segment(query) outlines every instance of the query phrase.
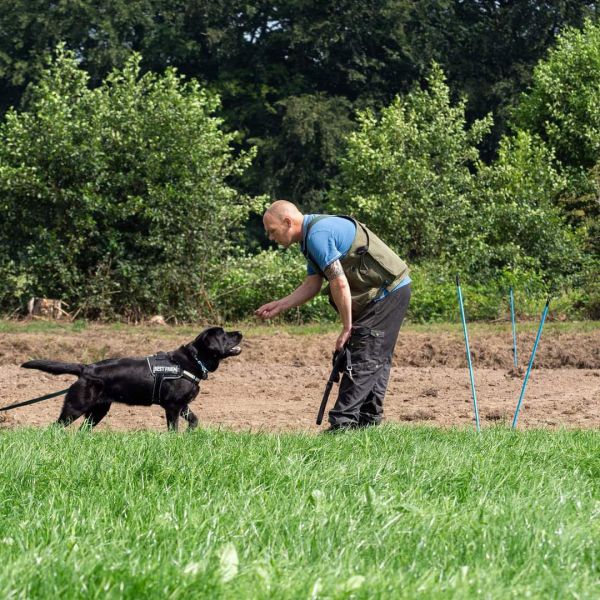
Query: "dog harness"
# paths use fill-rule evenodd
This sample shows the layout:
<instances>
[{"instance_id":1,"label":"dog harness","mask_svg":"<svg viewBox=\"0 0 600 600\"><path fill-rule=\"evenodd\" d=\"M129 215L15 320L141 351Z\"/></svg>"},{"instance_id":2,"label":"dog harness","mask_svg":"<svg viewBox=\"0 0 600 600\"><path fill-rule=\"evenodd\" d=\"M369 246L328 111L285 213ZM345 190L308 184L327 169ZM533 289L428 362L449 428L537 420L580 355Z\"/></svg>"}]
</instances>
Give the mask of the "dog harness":
<instances>
[{"instance_id":1,"label":"dog harness","mask_svg":"<svg viewBox=\"0 0 600 600\"><path fill-rule=\"evenodd\" d=\"M150 372L154 380L152 396L152 404L160 404L162 385L165 380L174 380L184 378L199 386L200 381L208 378L208 371L201 361L195 359L202 370L202 377L200 378L185 370L178 364L172 361L168 354L160 351L159 353L146 357Z\"/></svg>"}]
</instances>

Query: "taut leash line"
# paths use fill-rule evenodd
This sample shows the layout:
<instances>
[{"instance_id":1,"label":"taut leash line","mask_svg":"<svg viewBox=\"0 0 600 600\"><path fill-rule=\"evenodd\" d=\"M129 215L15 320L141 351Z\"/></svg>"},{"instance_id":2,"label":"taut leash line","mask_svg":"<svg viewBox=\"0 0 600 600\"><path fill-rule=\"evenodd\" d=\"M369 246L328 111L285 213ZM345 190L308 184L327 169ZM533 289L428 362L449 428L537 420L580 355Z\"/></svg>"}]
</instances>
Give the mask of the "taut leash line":
<instances>
[{"instance_id":1,"label":"taut leash line","mask_svg":"<svg viewBox=\"0 0 600 600\"><path fill-rule=\"evenodd\" d=\"M66 388L66 389L56 392L45 395L40 397L14 404L4 407L0 407L0 412L9 410L40 402L44 400L48 399L65 394L70 388Z\"/></svg>"}]
</instances>

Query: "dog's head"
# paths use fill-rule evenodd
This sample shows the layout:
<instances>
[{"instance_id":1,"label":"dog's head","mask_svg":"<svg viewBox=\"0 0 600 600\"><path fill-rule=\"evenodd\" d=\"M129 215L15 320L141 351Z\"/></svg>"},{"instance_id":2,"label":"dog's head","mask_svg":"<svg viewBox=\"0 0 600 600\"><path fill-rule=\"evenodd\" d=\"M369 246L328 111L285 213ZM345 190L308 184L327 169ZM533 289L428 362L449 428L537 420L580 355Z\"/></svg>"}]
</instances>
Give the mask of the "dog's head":
<instances>
[{"instance_id":1,"label":"dog's head","mask_svg":"<svg viewBox=\"0 0 600 600\"><path fill-rule=\"evenodd\" d=\"M209 371L213 371L217 369L220 361L231 356L238 356L241 352L240 343L243 337L241 332L237 331L228 332L220 327L211 327L200 333L194 341L188 345L188 348L195 357L201 360Z\"/></svg>"}]
</instances>

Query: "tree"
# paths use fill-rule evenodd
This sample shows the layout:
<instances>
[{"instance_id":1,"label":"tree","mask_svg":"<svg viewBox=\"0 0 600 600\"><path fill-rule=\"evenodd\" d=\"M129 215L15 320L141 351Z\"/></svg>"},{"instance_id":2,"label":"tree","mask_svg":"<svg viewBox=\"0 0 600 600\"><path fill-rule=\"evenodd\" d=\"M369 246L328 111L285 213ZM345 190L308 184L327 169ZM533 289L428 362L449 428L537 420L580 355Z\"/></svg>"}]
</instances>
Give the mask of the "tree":
<instances>
[{"instance_id":1,"label":"tree","mask_svg":"<svg viewBox=\"0 0 600 600\"><path fill-rule=\"evenodd\" d=\"M562 212L557 205L557 200L568 187L568 179L556 167L552 150L548 148L540 138L527 132L519 131L513 136L504 137L501 142L497 160L490 166L482 165L477 178L477 191L473 205L473 226L480 247L475 247L471 257L471 271L490 277L502 270L531 271L543 274L547 280L557 282L565 279L581 268L583 241L582 235L569 227Z\"/></svg>"},{"instance_id":2,"label":"tree","mask_svg":"<svg viewBox=\"0 0 600 600\"><path fill-rule=\"evenodd\" d=\"M477 146L492 126L489 118L477 121L469 128L465 121L465 101L452 105L449 91L440 68L434 65L427 79L427 89L417 87L404 97L399 97L377 117L371 110L359 115L359 131L350 136L347 153L341 161L341 178L331 198L336 210L348 212L365 221L404 256L413 261L435 258L446 260L468 251L474 179L473 172L479 161Z\"/></svg>"},{"instance_id":3,"label":"tree","mask_svg":"<svg viewBox=\"0 0 600 600\"><path fill-rule=\"evenodd\" d=\"M600 262L600 205L598 190L598 173L600 169L600 25L588 20L582 30L570 29L563 34L545 59L536 66L531 89L523 96L514 116L513 125L541 137L552 150L558 165L569 177L569 188L558 201L572 224L587 232L587 249Z\"/></svg>"},{"instance_id":4,"label":"tree","mask_svg":"<svg viewBox=\"0 0 600 600\"><path fill-rule=\"evenodd\" d=\"M468 98L466 118L470 122L491 112L494 116L494 129L484 146L486 157L491 159L497 149L511 110L517 103L520 95L530 83L533 68L555 42L556 36L568 26L581 27L586 16L597 16L598 5L597 1L565 0L459 0L425 0L414 4L414 8L406 25L406 33L412 61L423 73L432 59L443 67L452 91Z\"/></svg>"},{"instance_id":5,"label":"tree","mask_svg":"<svg viewBox=\"0 0 600 600\"><path fill-rule=\"evenodd\" d=\"M595 15L597 2L576 0L419 0L339 0L330 3L317 0L146 0L66 1L17 0L5 2L0 17L0 112L19 103L26 84L37 80L47 54L62 40L74 53L96 87L114 67L121 68L132 50L142 54L141 71L161 72L171 65L184 75L198 79L220 95L226 126L240 132L239 147L258 146L258 158L239 183L247 192L289 197L307 208L318 208L338 170L331 153L339 153L354 121L354 112L368 107L378 111L425 76L433 59L443 67L455 97L467 96L466 118L469 123L493 111L495 118L494 134L484 140L485 158L492 159L504 129L505 115L529 82L532 68L566 24L580 26L585 15Z\"/></svg>"},{"instance_id":6,"label":"tree","mask_svg":"<svg viewBox=\"0 0 600 600\"><path fill-rule=\"evenodd\" d=\"M25 87L39 78L46 65L47 57L59 43L63 43L74 52L81 67L89 74L92 85L98 85L115 66L121 67L132 51L143 49L144 40L157 39L152 34L155 16L160 0L138 0L132 3L121 0L107 0L101 3L85 0L70 2L63 0L48 2L40 0L13 0L3 2L0 18L0 88L2 98L0 108L3 112L10 106L17 106ZM163 63L161 70L168 65Z\"/></svg>"},{"instance_id":7,"label":"tree","mask_svg":"<svg viewBox=\"0 0 600 600\"><path fill-rule=\"evenodd\" d=\"M531 90L524 94L515 115L514 123L518 127L540 135L553 148L558 160L565 166L592 168L600 158L600 26L588 21L582 30L570 29L560 37L556 46L535 68Z\"/></svg>"},{"instance_id":8,"label":"tree","mask_svg":"<svg viewBox=\"0 0 600 600\"><path fill-rule=\"evenodd\" d=\"M30 93L26 112L9 111L0 130L0 209L4 217L0 225L0 244L4 281L13 281L0 290L0 299L5 307L16 300L10 292L15 288L21 296L42 295L61 298L92 316L116 314L133 317L160 311L190 318L206 307L205 287L231 249L236 235L255 202L239 194L226 183L233 176L239 176L250 163L252 152L234 158L230 145L234 135L223 133L221 120L213 116L219 105L218 98L192 81L187 83L171 68L162 76L140 73L140 55L133 55L122 69L114 70L99 87L89 89L89 77L78 65L74 54L61 49Z\"/></svg>"},{"instance_id":9,"label":"tree","mask_svg":"<svg viewBox=\"0 0 600 600\"><path fill-rule=\"evenodd\" d=\"M554 166L552 152L540 139L525 132L503 138L497 160L488 167L480 160L478 146L492 125L490 117L467 126L464 101L453 103L441 69L434 65L427 79L427 89L416 87L408 94L398 98L377 117L370 111L360 114L360 130L349 137L348 151L341 163L341 176L332 196L334 210L347 211L364 221L412 263L434 262L449 277L457 271L468 272L472 281L488 282L504 270L516 269L544 274L549 279L557 279L577 271L581 263L582 236L570 230L555 202L567 188L568 179Z\"/></svg>"}]
</instances>

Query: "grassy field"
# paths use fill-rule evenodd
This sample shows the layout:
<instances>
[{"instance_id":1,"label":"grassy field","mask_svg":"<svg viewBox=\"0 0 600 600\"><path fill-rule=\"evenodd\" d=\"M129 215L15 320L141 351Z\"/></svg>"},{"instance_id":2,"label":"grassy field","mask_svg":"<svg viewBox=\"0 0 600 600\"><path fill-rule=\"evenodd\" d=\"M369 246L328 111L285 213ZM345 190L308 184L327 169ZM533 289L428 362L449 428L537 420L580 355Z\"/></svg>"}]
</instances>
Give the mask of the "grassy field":
<instances>
[{"instance_id":1,"label":"grassy field","mask_svg":"<svg viewBox=\"0 0 600 600\"><path fill-rule=\"evenodd\" d=\"M470 430L385 426L378 429L334 435L271 434L202 430L189 434L129 433L23 429L0 431L0 587L2 598L349 598L524 598L600 598L600 435L597 431L513 432L498 427L479 435Z\"/></svg>"},{"instance_id":2,"label":"grassy field","mask_svg":"<svg viewBox=\"0 0 600 600\"><path fill-rule=\"evenodd\" d=\"M166 339L182 336L194 336L207 325L195 324L161 327L155 327L144 324L132 325L117 322L105 323L83 321L67 322L42 320L24 321L0 319L0 333L38 333L67 334L83 332L91 329L106 332L121 332L135 334L141 332L154 331ZM249 321L240 323L226 324L225 328L255 335L277 335L283 332L295 335L312 335L339 332L340 323L312 323L296 325L277 322L270 324L261 324L256 321ZM600 330L600 321L577 321L551 322L547 321L544 326L544 333L589 333ZM402 325L402 331L431 334L444 333L452 333L458 336L463 336L462 324L458 321L454 323L438 323L424 324L407 322ZM513 330L510 321L500 322L476 322L468 324L469 330L475 333L509 333ZM536 333L539 326L539 320L517 322L518 333Z\"/></svg>"}]
</instances>

